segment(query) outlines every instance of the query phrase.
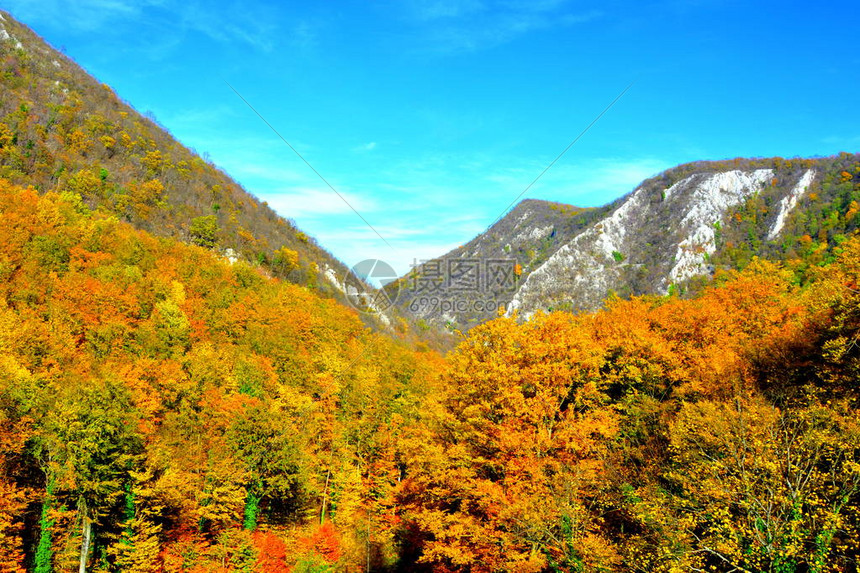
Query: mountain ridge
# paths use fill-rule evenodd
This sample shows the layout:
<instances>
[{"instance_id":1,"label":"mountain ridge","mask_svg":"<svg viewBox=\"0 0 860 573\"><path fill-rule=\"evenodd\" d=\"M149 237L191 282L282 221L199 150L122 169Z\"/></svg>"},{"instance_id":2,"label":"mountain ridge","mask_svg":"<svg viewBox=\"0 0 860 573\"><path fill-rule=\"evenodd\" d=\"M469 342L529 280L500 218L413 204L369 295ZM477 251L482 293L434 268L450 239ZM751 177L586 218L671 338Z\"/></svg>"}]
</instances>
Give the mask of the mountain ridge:
<instances>
[{"instance_id":1,"label":"mountain ridge","mask_svg":"<svg viewBox=\"0 0 860 573\"><path fill-rule=\"evenodd\" d=\"M860 155L843 153L834 156L813 158L739 158L717 161L698 161L676 166L642 182L631 192L603 206L585 209L532 199L524 200L485 232L405 278L415 284L442 260L446 269L464 259L478 260L509 259L518 269L516 284L508 290L478 289L471 292L407 292L399 303L426 322L467 329L496 315L501 307L506 315L515 312L527 317L539 310L595 310L608 296L660 295L696 288L720 269L743 268L754 255L786 261L813 257L806 237L817 236L814 248L829 253L857 229L852 210L860 199ZM475 310L475 303L492 299L491 309ZM454 275L444 277L451 284L458 280ZM569 220L558 213L571 213Z\"/></svg>"}]
</instances>

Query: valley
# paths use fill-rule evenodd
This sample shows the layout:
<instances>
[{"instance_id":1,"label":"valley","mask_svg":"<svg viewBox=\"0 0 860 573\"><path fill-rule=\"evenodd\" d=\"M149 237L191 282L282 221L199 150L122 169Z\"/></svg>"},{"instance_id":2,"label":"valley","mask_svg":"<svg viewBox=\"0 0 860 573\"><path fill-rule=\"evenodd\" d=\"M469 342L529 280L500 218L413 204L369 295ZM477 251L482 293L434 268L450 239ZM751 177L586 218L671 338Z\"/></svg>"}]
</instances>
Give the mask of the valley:
<instances>
[{"instance_id":1,"label":"valley","mask_svg":"<svg viewBox=\"0 0 860 573\"><path fill-rule=\"evenodd\" d=\"M860 236L860 154L849 152L820 157L743 158L685 163L643 180L625 195L597 208L526 198L474 239L384 286L382 294L304 231L55 49L9 12L0 13L0 572L324 573L791 572L856 572L860 558Z\"/></svg>"}]
</instances>

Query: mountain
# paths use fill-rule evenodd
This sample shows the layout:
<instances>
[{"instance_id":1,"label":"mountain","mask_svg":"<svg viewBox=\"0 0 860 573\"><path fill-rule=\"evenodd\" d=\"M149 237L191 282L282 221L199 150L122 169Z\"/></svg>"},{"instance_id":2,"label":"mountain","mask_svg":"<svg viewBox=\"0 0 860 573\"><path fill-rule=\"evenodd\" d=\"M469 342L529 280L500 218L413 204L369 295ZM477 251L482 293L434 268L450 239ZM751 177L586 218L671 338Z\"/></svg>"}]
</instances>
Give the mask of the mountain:
<instances>
[{"instance_id":1,"label":"mountain","mask_svg":"<svg viewBox=\"0 0 860 573\"><path fill-rule=\"evenodd\" d=\"M612 294L622 296L694 292L719 269L744 268L754 256L792 262L803 269L829 259L860 223L855 217L860 199L860 155L844 153L833 157L809 159L740 159L683 164L647 180L625 197L597 209L582 209L561 204L526 199L484 233L463 246L430 262L402 281L399 304L427 322L469 327L495 316L500 308L528 316L539 310L595 310ZM504 264L515 271L508 282L497 280L492 267Z\"/></svg>"},{"instance_id":2,"label":"mountain","mask_svg":"<svg viewBox=\"0 0 860 573\"><path fill-rule=\"evenodd\" d=\"M390 288L405 289L405 299L483 303L495 296L527 310L544 306L584 308L613 288L687 294L610 300L599 311L536 313L530 321L504 316L471 329L447 358L367 328L356 313L329 297L325 253L220 173L103 89L66 99L91 80L65 60L47 64L81 78L53 85L43 60L54 53L3 14L0 41L3 91L0 160L0 571L287 573L291 572L464 573L595 571L617 572L856 571L860 556L860 391L860 237L856 237L860 167L856 154L811 160L742 160L684 165L647 181L630 195L596 210L527 200L485 234Z\"/></svg>"},{"instance_id":3,"label":"mountain","mask_svg":"<svg viewBox=\"0 0 860 573\"><path fill-rule=\"evenodd\" d=\"M498 307L504 307L510 300L517 284L534 268L538 266L609 210L610 206L594 209L584 209L561 203L529 199L523 201L481 235L437 259L425 261L411 274L396 284L397 305L429 323L449 322L472 325L496 316Z\"/></svg>"},{"instance_id":4,"label":"mountain","mask_svg":"<svg viewBox=\"0 0 860 573\"><path fill-rule=\"evenodd\" d=\"M289 221L285 220L217 167L177 141L151 116L141 115L112 91L7 13L0 11L0 176L16 184L33 186L40 192L54 191L80 195L89 208L109 212L143 230L214 249L230 260L241 259L260 264L268 273L317 290L327 296L344 299L337 286L348 270L339 261Z\"/></svg>"},{"instance_id":5,"label":"mountain","mask_svg":"<svg viewBox=\"0 0 860 573\"><path fill-rule=\"evenodd\" d=\"M439 334L431 325L469 327L496 316L500 307L527 315L539 309L594 309L612 292L622 295L668 292L675 285L688 289L718 268L743 266L753 254L783 258L827 252L853 224L845 219L855 198L839 186L853 185L855 155L813 160L741 160L685 164L648 180L628 196L603 207L585 208L527 199L481 235L389 288L399 290L396 308L382 310L370 304L363 316L370 324L407 332L415 316L427 337ZM347 270L335 257L212 164L182 145L154 120L141 114L6 12L0 12L0 176L16 184L80 196L88 208L112 214L143 230L207 247L230 260L242 259L258 265L269 274L316 290L325 296L348 302L347 292L367 292L369 287ZM823 228L828 247L821 250Z\"/></svg>"},{"instance_id":6,"label":"mountain","mask_svg":"<svg viewBox=\"0 0 860 573\"><path fill-rule=\"evenodd\" d=\"M113 216L151 234L205 247L229 262L247 261L267 275L292 282L362 311L358 314L365 324L424 347L451 348L450 333L417 329L411 316L374 299L374 291L360 274L355 274L291 221L276 213L215 165L180 143L150 115L142 115L111 90L6 12L0 11L0 178L21 186L31 186L41 193L53 192L80 199L88 209Z\"/></svg>"}]
</instances>

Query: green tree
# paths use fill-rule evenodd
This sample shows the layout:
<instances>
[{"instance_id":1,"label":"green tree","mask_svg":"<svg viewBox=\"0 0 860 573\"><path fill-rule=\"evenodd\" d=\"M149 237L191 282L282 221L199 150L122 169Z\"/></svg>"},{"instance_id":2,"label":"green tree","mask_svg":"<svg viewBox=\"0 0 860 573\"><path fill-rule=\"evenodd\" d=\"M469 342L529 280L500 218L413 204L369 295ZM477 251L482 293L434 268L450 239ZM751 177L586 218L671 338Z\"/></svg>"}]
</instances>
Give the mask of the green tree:
<instances>
[{"instance_id":1,"label":"green tree","mask_svg":"<svg viewBox=\"0 0 860 573\"><path fill-rule=\"evenodd\" d=\"M297 507L300 488L298 458L298 451L281 425L273 418L272 413L260 406L251 406L232 425L227 432L227 440L235 456L244 464L250 482L246 484L247 494L244 515L244 527L249 530L256 529L260 503L265 500L284 510Z\"/></svg>"},{"instance_id":2,"label":"green tree","mask_svg":"<svg viewBox=\"0 0 860 573\"><path fill-rule=\"evenodd\" d=\"M50 514L53 491L52 481L48 481L47 492L43 501L41 511L39 536L36 549L35 560L35 573L52 573L52 549L51 528L53 524Z\"/></svg>"},{"instance_id":3,"label":"green tree","mask_svg":"<svg viewBox=\"0 0 860 573\"><path fill-rule=\"evenodd\" d=\"M123 484L128 480L128 469L133 466L141 447L140 441L133 429L137 422L132 418L133 406L125 389L115 382L97 380L72 383L58 391L58 395L42 418L38 442L38 449L50 481L55 480L57 490L56 495L77 506L81 531L80 572L84 573L91 548L94 525L107 516L123 496Z\"/></svg>"},{"instance_id":4,"label":"green tree","mask_svg":"<svg viewBox=\"0 0 860 573\"><path fill-rule=\"evenodd\" d=\"M192 219L189 232L191 237L192 243L207 248L214 248L217 242L216 236L218 231L217 219L215 215L207 215Z\"/></svg>"}]
</instances>

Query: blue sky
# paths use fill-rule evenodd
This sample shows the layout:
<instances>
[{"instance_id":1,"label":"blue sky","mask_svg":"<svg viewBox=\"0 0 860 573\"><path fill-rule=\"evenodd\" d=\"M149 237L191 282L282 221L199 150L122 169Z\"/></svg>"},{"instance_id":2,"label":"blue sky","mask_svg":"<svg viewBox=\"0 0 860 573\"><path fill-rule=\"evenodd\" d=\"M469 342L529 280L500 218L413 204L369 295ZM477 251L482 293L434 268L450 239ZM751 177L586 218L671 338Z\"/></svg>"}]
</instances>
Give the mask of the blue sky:
<instances>
[{"instance_id":1,"label":"blue sky","mask_svg":"<svg viewBox=\"0 0 860 573\"><path fill-rule=\"evenodd\" d=\"M150 112L183 143L209 156L250 191L296 222L348 265L366 258L384 258L403 274L413 261L440 255L483 231L560 151L632 81L634 86L525 196L587 206L600 205L632 190L641 180L682 162L743 156L812 156L860 149L857 106L860 95L860 40L855 27L860 10L854 2L830 2L823 6L727 1L423 0L335 2L203 2L196 0L4 0L1 5L116 91L141 112ZM277 138L225 84L227 80L393 245L389 248Z\"/></svg>"}]
</instances>

